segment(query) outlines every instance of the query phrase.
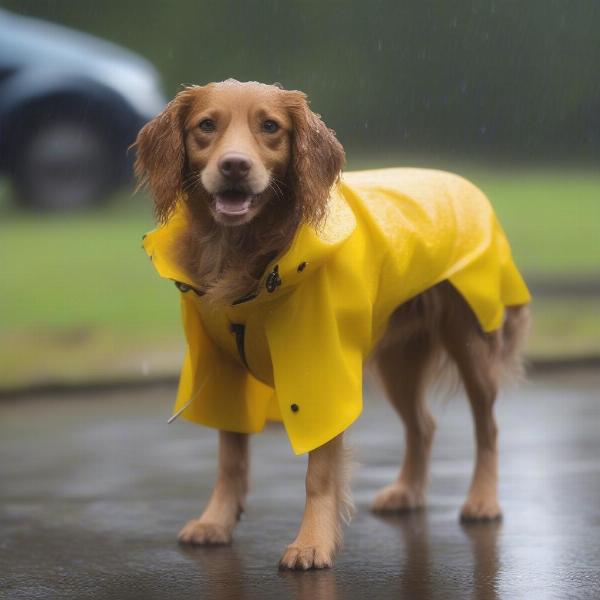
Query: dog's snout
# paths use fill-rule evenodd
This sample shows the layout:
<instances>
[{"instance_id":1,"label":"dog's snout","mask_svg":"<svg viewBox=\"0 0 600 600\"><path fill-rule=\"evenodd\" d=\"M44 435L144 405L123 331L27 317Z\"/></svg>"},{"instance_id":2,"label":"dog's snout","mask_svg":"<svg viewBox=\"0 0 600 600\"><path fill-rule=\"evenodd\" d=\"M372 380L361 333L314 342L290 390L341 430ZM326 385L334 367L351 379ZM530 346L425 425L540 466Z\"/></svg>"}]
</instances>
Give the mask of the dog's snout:
<instances>
[{"instance_id":1,"label":"dog's snout","mask_svg":"<svg viewBox=\"0 0 600 600\"><path fill-rule=\"evenodd\" d=\"M239 153L229 152L221 157L218 163L218 168L222 175L228 179L235 181L239 181L247 176L252 166L252 163L249 157L244 154Z\"/></svg>"}]
</instances>

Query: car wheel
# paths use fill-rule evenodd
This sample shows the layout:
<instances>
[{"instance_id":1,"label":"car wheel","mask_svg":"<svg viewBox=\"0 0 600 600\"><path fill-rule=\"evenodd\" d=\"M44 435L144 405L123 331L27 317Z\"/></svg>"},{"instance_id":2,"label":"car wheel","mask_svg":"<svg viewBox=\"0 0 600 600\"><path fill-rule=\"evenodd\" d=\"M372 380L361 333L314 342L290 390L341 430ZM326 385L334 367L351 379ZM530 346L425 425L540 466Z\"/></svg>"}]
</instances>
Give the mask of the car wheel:
<instances>
[{"instance_id":1,"label":"car wheel","mask_svg":"<svg viewBox=\"0 0 600 600\"><path fill-rule=\"evenodd\" d=\"M119 164L115 156L114 145L95 124L61 117L55 120L49 120L29 128L28 132L20 142L14 160L14 181L18 202L31 208L48 211L56 211L90 207L103 201L116 188Z\"/></svg>"}]
</instances>

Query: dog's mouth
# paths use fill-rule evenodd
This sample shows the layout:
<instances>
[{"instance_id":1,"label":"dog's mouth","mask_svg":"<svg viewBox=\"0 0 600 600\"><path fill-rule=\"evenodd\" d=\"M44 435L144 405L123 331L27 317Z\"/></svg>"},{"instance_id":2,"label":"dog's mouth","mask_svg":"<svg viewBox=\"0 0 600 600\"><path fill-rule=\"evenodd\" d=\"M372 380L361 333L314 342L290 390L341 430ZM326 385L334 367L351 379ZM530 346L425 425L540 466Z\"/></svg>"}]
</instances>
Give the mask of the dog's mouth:
<instances>
[{"instance_id":1,"label":"dog's mouth","mask_svg":"<svg viewBox=\"0 0 600 600\"><path fill-rule=\"evenodd\" d=\"M240 216L248 213L256 197L256 196L242 189L227 189L219 192L214 195L215 201L215 209L217 213L228 216Z\"/></svg>"}]
</instances>

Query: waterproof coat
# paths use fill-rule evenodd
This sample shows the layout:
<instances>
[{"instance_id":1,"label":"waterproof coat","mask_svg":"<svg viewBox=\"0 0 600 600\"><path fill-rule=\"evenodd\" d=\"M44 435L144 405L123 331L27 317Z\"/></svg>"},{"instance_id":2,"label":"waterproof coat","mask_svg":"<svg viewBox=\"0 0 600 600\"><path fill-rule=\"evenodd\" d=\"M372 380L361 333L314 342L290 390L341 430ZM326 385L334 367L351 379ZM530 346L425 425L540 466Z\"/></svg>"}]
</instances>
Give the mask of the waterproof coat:
<instances>
[{"instance_id":1,"label":"waterproof coat","mask_svg":"<svg viewBox=\"0 0 600 600\"><path fill-rule=\"evenodd\" d=\"M318 230L302 224L289 248L269 264L257 288L231 305L215 308L205 300L175 261L174 247L180 231L187 226L185 203L180 201L168 223L144 237L144 247L162 277L175 281L180 290L183 323L188 345L174 411L196 423L223 430L249 433L261 431L267 419L282 420L294 451L299 454L321 446L349 427L362 411L362 368L365 360L384 331L391 313L401 304L442 281L448 280L467 301L485 332L501 328L506 306L528 304L531 296L512 259L509 245L485 195L468 181L449 173L416 169L389 169L345 173L330 195L328 216Z\"/></svg>"}]
</instances>

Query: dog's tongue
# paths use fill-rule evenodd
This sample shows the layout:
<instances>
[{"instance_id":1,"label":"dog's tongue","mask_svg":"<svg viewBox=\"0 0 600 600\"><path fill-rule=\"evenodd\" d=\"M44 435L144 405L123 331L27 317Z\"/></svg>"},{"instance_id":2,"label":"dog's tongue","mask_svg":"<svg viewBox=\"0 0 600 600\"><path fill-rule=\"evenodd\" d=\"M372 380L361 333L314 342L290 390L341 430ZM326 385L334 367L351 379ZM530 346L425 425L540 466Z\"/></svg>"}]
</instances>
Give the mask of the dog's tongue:
<instances>
[{"instance_id":1,"label":"dog's tongue","mask_svg":"<svg viewBox=\"0 0 600 600\"><path fill-rule=\"evenodd\" d=\"M216 202L215 208L219 213L232 216L243 215L249 211L252 200L252 196L239 192L226 192L221 194L217 194L215 198Z\"/></svg>"}]
</instances>

